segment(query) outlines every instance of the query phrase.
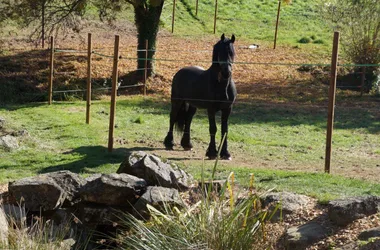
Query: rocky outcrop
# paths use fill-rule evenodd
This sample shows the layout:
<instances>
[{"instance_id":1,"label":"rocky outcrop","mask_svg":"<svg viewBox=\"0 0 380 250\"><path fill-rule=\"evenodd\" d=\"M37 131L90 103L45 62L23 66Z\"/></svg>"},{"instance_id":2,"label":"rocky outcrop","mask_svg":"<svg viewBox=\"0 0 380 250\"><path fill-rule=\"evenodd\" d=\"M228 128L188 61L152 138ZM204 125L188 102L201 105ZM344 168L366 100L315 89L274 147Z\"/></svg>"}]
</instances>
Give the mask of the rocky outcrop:
<instances>
[{"instance_id":1,"label":"rocky outcrop","mask_svg":"<svg viewBox=\"0 0 380 250\"><path fill-rule=\"evenodd\" d=\"M304 208L309 204L311 199L306 196L288 192L281 192L279 193L271 192L266 194L261 197L261 200L263 207L267 207L269 211L273 212L275 208L278 207L277 211L272 215L272 221L276 221L280 219L282 214L283 217L288 214L292 214Z\"/></svg>"},{"instance_id":2,"label":"rocky outcrop","mask_svg":"<svg viewBox=\"0 0 380 250\"><path fill-rule=\"evenodd\" d=\"M120 166L116 173L124 173L136 176L140 178L144 178L149 186L160 186L170 188L174 188L183 191L189 189L190 185L193 181L191 176L184 171L178 168L175 164L171 164L168 162L164 162L156 156L140 151L136 152L133 152L129 154Z\"/></svg>"},{"instance_id":3,"label":"rocky outcrop","mask_svg":"<svg viewBox=\"0 0 380 250\"><path fill-rule=\"evenodd\" d=\"M97 176L93 178L84 185L79 191L80 196L82 201L113 206L130 206L130 204L134 204L139 197L145 192L147 185L145 180L131 175L125 174L102 174L104 175Z\"/></svg>"},{"instance_id":4,"label":"rocky outcrop","mask_svg":"<svg viewBox=\"0 0 380 250\"><path fill-rule=\"evenodd\" d=\"M145 219L149 219L150 215L149 209L147 208L147 204L152 206L159 210L164 210L166 205L168 207L175 206L182 206L184 205L179 195L178 190L170 188L160 187L154 186L150 186L144 194L139 199L134 206L136 212L134 213L137 218L141 217Z\"/></svg>"},{"instance_id":5,"label":"rocky outcrop","mask_svg":"<svg viewBox=\"0 0 380 250\"><path fill-rule=\"evenodd\" d=\"M365 241L367 241L371 238L379 237L380 239L380 227L375 227L377 228L372 228L364 231L359 234L358 239Z\"/></svg>"},{"instance_id":6,"label":"rocky outcrop","mask_svg":"<svg viewBox=\"0 0 380 250\"><path fill-rule=\"evenodd\" d=\"M64 191L66 195L65 200L64 202L67 203L67 206L71 206L80 201L79 191L81 187L85 185L87 181L82 178L77 174L73 173L69 171L57 171L59 172L48 173L47 176L51 177Z\"/></svg>"},{"instance_id":7,"label":"rocky outcrop","mask_svg":"<svg viewBox=\"0 0 380 250\"><path fill-rule=\"evenodd\" d=\"M25 204L25 208L30 211L48 211L57 209L61 207L67 195L63 188L56 183L55 180L48 175L41 175L34 177L26 178L22 179L9 183L9 191L15 199L17 201L23 204Z\"/></svg>"},{"instance_id":8,"label":"rocky outcrop","mask_svg":"<svg viewBox=\"0 0 380 250\"><path fill-rule=\"evenodd\" d=\"M110 228L116 229L121 222L125 213L134 214L146 219L150 217L150 212L147 208L148 204L162 211L171 206L182 206L183 204L178 191L187 189L190 185L191 176L174 165L162 162L158 157L141 152L129 154L126 160L128 171L119 171L113 174L96 174L85 178L69 171L59 171L22 179L9 183L9 193L16 202L15 204L6 204L4 208L9 216L16 217L15 221L24 222L29 220L25 217L41 216L54 222L57 228L63 223L67 223L68 220L73 220L76 231L84 232L84 235L91 235L92 230L102 233L111 232ZM67 245L73 245L72 241ZM17 211L24 211L18 214Z\"/></svg>"},{"instance_id":9,"label":"rocky outcrop","mask_svg":"<svg viewBox=\"0 0 380 250\"><path fill-rule=\"evenodd\" d=\"M358 197L346 199L341 199L330 201L328 206L328 214L331 221L335 224L340 226L344 226L348 224L357 219L365 217L369 215L375 214L380 211L380 197L370 196L365 197Z\"/></svg>"},{"instance_id":10,"label":"rocky outcrop","mask_svg":"<svg viewBox=\"0 0 380 250\"><path fill-rule=\"evenodd\" d=\"M287 249L297 250L301 250L323 238L327 235L326 229L317 223L315 222L310 222L303 225L289 228L286 233L286 238L285 236L286 241L285 246L286 244Z\"/></svg>"}]
</instances>

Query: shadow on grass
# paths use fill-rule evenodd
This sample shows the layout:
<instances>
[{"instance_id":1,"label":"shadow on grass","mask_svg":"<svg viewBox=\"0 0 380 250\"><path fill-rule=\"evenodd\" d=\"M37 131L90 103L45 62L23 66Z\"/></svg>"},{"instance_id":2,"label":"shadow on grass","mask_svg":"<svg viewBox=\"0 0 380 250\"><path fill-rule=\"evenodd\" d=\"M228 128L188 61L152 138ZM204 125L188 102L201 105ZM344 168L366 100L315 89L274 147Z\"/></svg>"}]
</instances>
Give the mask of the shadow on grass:
<instances>
[{"instance_id":1,"label":"shadow on grass","mask_svg":"<svg viewBox=\"0 0 380 250\"><path fill-rule=\"evenodd\" d=\"M60 164L55 166L51 166L43 169L38 172L41 173L45 173L64 170L68 170L75 173L92 173L96 172L95 168L103 165L110 164L121 164L125 158L128 151L150 151L155 150L155 148L147 147L120 148L115 149L114 148L112 152L108 152L108 148L101 146L83 146L70 151L63 153L66 154L80 155L81 159L76 161L64 164ZM94 168L94 171L90 170Z\"/></svg>"}]
</instances>

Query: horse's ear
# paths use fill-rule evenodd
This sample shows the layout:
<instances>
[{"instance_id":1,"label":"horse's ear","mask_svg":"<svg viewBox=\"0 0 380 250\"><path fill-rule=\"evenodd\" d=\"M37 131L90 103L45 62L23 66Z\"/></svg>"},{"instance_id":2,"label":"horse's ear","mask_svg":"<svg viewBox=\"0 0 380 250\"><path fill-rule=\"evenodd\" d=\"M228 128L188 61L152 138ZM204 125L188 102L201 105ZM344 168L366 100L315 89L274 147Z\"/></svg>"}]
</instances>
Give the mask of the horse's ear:
<instances>
[{"instance_id":1,"label":"horse's ear","mask_svg":"<svg viewBox=\"0 0 380 250\"><path fill-rule=\"evenodd\" d=\"M235 35L233 34L230 40L232 44L233 42L234 44L235 39Z\"/></svg>"},{"instance_id":2,"label":"horse's ear","mask_svg":"<svg viewBox=\"0 0 380 250\"><path fill-rule=\"evenodd\" d=\"M225 34L223 33L221 37L221 41L224 41L225 39Z\"/></svg>"}]
</instances>

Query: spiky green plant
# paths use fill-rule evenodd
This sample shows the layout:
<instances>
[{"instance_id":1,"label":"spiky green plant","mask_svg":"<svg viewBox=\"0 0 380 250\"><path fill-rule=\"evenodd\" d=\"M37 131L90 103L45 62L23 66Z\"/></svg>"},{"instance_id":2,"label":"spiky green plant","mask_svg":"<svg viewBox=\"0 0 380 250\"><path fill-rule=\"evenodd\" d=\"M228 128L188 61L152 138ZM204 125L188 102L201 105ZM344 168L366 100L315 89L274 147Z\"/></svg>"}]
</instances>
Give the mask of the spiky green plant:
<instances>
[{"instance_id":1,"label":"spiky green plant","mask_svg":"<svg viewBox=\"0 0 380 250\"><path fill-rule=\"evenodd\" d=\"M204 183L202 183L201 196L199 201L183 210L165 205L162 212L151 206L147 205L151 215L151 220L147 222L141 221L130 215L126 215L124 219L125 225L128 230L120 234L118 238L118 243L122 249L168 250L177 249L195 249L199 250L203 249L222 250L226 249L235 250L241 250L250 249L265 236L264 231L265 222L269 219L268 213L257 206L259 202L259 196L252 192L253 188L253 175L251 176L250 189L246 197L235 203L236 194L234 194L234 173L230 173L228 178L218 195L212 194L210 184L207 192L203 192ZM217 164L217 160L213 170L214 174Z\"/></svg>"}]
</instances>

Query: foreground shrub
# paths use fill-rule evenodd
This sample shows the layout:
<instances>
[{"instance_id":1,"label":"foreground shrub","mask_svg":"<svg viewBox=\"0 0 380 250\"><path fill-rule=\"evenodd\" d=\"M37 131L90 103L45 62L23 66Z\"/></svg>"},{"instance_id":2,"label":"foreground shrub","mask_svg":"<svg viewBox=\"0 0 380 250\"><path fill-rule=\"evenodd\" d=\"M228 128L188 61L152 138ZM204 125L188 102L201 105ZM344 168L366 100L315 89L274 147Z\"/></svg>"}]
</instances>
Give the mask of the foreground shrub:
<instances>
[{"instance_id":1,"label":"foreground shrub","mask_svg":"<svg viewBox=\"0 0 380 250\"><path fill-rule=\"evenodd\" d=\"M200 193L200 200L183 211L176 208L172 208L165 206L163 213L153 207L148 205L150 211L152 216L151 220L147 222L141 221L130 215L126 215L124 219L126 231L118 236L118 240L119 246L123 249L150 249L154 250L185 249L202 249L223 250L227 249L234 250L250 250L265 237L264 225L270 216L258 206L259 202L259 195L250 193L246 197L238 202L235 201L233 190L233 172L230 176L229 181L225 183L219 196L210 192L210 189ZM224 198L226 189L227 193L228 199Z\"/></svg>"}]
</instances>

